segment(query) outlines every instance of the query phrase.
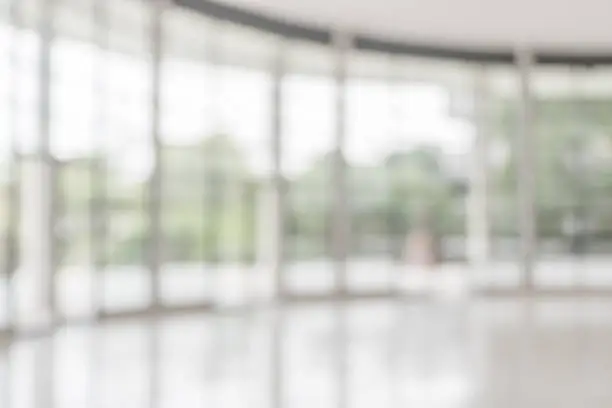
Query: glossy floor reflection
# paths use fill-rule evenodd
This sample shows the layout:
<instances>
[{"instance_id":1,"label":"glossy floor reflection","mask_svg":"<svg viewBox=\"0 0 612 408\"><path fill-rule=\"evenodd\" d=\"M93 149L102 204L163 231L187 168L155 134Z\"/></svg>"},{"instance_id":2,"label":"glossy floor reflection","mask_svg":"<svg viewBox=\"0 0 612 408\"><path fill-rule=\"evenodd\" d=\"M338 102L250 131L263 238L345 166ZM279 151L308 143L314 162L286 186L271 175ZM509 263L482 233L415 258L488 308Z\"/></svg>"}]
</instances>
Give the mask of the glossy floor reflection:
<instances>
[{"instance_id":1,"label":"glossy floor reflection","mask_svg":"<svg viewBox=\"0 0 612 408\"><path fill-rule=\"evenodd\" d=\"M405 302L392 300L292 305L279 310L256 310L248 314L198 315L105 323L97 327L74 327L59 329L53 337L17 341L3 349L0 360L0 406L9 408L226 407L294 408L299 407L608 407L612 406L612 299L475 299L468 301Z\"/></svg>"}]
</instances>

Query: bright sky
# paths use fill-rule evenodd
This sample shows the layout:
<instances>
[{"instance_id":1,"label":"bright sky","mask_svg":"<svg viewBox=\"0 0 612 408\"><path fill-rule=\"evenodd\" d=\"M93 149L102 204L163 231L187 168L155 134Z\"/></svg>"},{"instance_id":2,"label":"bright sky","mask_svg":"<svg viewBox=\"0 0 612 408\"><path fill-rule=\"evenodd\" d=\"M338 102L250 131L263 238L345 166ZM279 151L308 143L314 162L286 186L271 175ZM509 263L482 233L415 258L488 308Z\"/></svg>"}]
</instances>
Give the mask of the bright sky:
<instances>
[{"instance_id":1,"label":"bright sky","mask_svg":"<svg viewBox=\"0 0 612 408\"><path fill-rule=\"evenodd\" d=\"M147 64L132 57L119 54L108 54L103 61L97 61L95 48L72 40L61 40L54 49L52 60L53 81L52 96L52 148L55 155L63 159L78 157L101 147L112 150L117 158L116 164L125 170L126 176L141 177L151 165L149 92L150 78ZM166 61L163 70L162 136L165 143L191 145L217 130L228 133L246 152L253 172L265 172L270 168L271 82L266 74L234 67L215 68L184 61ZM419 84L391 87L383 82L353 81L348 93L347 128L347 156L353 163L374 164L391 151L426 143L440 145L447 154L461 155L469 152L472 130L468 122L449 117L449 93L434 84ZM314 160L333 146L335 123L335 89L330 78L296 75L289 75L285 82L283 119L284 149L283 164L286 171L291 173L303 170ZM20 149L30 151L35 147L37 134L36 105L37 100L36 39L25 34L19 34L17 78L11 79L9 33L5 26L0 31L0 152L4 157L10 148L11 121L9 117L10 86L16 86L18 111L14 123Z\"/></svg>"}]
</instances>

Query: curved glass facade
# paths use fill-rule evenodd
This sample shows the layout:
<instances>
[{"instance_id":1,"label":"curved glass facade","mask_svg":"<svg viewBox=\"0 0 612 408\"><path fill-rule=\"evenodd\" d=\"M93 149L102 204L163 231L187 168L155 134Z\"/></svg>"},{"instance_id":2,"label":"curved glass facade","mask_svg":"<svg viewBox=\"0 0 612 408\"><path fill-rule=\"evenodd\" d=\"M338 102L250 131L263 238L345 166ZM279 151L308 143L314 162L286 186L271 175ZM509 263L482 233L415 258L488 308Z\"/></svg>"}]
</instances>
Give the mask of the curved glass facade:
<instances>
[{"instance_id":1,"label":"curved glass facade","mask_svg":"<svg viewBox=\"0 0 612 408\"><path fill-rule=\"evenodd\" d=\"M32 316L90 317L174 308L255 304L275 297L314 298L421 294L430 290L514 290L529 284L538 289L612 289L611 182L612 128L608 127L612 77L604 65L544 64L542 56L520 67L503 56L454 55L422 56L389 47L388 52L366 50L364 38L346 36L327 44L311 40L326 35L292 30L280 23L277 34L198 12L178 3L134 0L2 0L0 29L0 266L3 272L0 314L5 325L39 324Z\"/></svg>"}]
</instances>

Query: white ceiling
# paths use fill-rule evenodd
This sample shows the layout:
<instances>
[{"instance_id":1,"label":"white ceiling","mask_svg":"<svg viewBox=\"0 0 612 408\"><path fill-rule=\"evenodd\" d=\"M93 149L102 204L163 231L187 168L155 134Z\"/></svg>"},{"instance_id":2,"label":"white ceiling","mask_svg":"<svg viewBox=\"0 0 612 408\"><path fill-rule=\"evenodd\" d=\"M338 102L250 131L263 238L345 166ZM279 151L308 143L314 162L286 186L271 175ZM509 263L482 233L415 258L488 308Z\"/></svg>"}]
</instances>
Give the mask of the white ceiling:
<instances>
[{"instance_id":1,"label":"white ceiling","mask_svg":"<svg viewBox=\"0 0 612 408\"><path fill-rule=\"evenodd\" d=\"M293 22L342 28L376 36L386 39L439 45L460 46L477 48L510 47L525 45L540 49L580 52L612 51L612 0L299 0L217 0L224 3Z\"/></svg>"}]
</instances>

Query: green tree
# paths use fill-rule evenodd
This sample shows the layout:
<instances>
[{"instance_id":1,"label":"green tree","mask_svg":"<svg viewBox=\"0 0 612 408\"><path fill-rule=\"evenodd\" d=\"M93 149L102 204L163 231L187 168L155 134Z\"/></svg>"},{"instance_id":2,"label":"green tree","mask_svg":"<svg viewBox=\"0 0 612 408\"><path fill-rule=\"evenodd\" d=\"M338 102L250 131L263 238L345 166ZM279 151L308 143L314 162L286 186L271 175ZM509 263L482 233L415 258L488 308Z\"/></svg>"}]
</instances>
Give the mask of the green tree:
<instances>
[{"instance_id":1,"label":"green tree","mask_svg":"<svg viewBox=\"0 0 612 408\"><path fill-rule=\"evenodd\" d=\"M216 134L205 139L197 146L165 146L163 151L164 163L164 196L168 204L164 213L165 218L164 231L168 259L178 261L192 261L203 260L213 262L223 260L252 260L255 246L254 237L254 227L257 181L248 171L245 154L228 135Z\"/></svg>"}]
</instances>

